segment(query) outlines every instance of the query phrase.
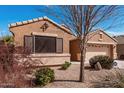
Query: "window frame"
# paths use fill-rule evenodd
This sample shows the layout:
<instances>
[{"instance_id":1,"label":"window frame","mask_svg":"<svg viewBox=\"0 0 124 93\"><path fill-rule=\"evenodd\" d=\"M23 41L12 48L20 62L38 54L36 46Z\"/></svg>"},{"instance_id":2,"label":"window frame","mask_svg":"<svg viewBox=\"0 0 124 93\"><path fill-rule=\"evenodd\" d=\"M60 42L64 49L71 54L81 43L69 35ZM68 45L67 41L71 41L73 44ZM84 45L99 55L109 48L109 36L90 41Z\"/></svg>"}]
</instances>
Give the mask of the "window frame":
<instances>
[{"instance_id":1,"label":"window frame","mask_svg":"<svg viewBox=\"0 0 124 93\"><path fill-rule=\"evenodd\" d=\"M34 39L33 47L34 45L34 53L51 53L49 54L54 53L56 53L56 37L46 36L33 35L34 37L33 41ZM36 36L40 37L44 37L48 38L46 37L51 38L55 38L55 52L36 52L36 45L35 47L36 41L35 40Z\"/></svg>"},{"instance_id":2,"label":"window frame","mask_svg":"<svg viewBox=\"0 0 124 93\"><path fill-rule=\"evenodd\" d=\"M52 37L50 36L46 36L32 35L24 35L24 44L23 42L25 48L26 43L25 45L26 42L25 41L26 36L27 37L32 37L32 44L31 53L63 53L63 38ZM51 37L49 38L55 38L55 52L36 52L35 47L35 42L36 44L35 38L36 36L43 37L47 37L45 38L49 37L47 38ZM57 52L57 39L61 39L62 41L62 51L61 52Z\"/></svg>"}]
</instances>

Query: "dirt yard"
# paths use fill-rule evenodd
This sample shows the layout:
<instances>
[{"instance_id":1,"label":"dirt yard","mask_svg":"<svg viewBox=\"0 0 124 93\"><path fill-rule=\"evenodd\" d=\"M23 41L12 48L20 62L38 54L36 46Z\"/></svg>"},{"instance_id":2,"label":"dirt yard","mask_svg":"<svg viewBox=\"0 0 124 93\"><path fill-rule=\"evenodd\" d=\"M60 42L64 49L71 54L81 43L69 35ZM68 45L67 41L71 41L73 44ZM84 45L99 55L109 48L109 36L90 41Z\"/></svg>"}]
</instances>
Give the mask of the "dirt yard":
<instances>
[{"instance_id":1,"label":"dirt yard","mask_svg":"<svg viewBox=\"0 0 124 93\"><path fill-rule=\"evenodd\" d=\"M81 83L77 80L79 80L79 71L80 65L78 64L73 64L66 70L59 70L60 67L57 67L51 68L55 70L55 80L54 82L49 84L44 87L47 88L89 88L94 87L94 84L101 83L101 80L106 76L111 74L115 75L115 73L117 70L121 71L118 69L104 70L98 71L94 70L89 67L85 67L85 82L83 83ZM123 71L124 71L124 70L120 70Z\"/></svg>"}]
</instances>

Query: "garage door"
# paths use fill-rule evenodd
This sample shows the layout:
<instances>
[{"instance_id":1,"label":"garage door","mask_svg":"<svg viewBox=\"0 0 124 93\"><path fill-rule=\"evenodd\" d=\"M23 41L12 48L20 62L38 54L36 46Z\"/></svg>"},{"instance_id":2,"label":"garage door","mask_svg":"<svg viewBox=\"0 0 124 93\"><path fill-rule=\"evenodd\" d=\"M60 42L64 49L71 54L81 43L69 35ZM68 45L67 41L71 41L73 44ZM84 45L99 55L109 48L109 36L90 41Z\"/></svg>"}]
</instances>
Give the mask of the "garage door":
<instances>
[{"instance_id":1,"label":"garage door","mask_svg":"<svg viewBox=\"0 0 124 93\"><path fill-rule=\"evenodd\" d=\"M99 55L105 55L110 56L110 45L88 45L87 51L86 54L86 62L89 62L89 59L94 56Z\"/></svg>"}]
</instances>

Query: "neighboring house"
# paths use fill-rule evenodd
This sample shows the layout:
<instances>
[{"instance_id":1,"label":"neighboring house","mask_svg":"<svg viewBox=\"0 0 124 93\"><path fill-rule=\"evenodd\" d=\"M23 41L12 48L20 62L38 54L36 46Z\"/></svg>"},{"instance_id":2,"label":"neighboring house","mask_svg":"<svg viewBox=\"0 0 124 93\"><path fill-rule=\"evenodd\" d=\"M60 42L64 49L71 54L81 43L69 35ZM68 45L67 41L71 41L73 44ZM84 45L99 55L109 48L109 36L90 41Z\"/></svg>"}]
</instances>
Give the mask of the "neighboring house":
<instances>
[{"instance_id":1,"label":"neighboring house","mask_svg":"<svg viewBox=\"0 0 124 93\"><path fill-rule=\"evenodd\" d=\"M117 48L117 55L118 59L124 59L124 35L119 35L121 36L115 36L114 38L118 41Z\"/></svg>"},{"instance_id":2,"label":"neighboring house","mask_svg":"<svg viewBox=\"0 0 124 93\"><path fill-rule=\"evenodd\" d=\"M103 31L101 30L97 30L93 32L91 32L88 36L88 44L86 52L86 61L87 63L89 59L94 56L99 55L106 55L114 59L116 59L116 55L117 55L116 51L116 47L117 41L115 39L111 37ZM79 43L79 39L73 39L75 40L71 40L70 44L71 48L70 47L71 55L71 60L76 61L80 61L80 56Z\"/></svg>"},{"instance_id":3,"label":"neighboring house","mask_svg":"<svg viewBox=\"0 0 124 93\"><path fill-rule=\"evenodd\" d=\"M22 46L29 47L31 50L32 54L32 58L38 58L46 65L57 65L62 64L66 61L70 61L70 51L69 46L70 48L69 41L75 38L72 34L70 30L63 26L56 23L50 19L46 17L40 17L42 18L37 18L30 20L14 23L10 24L9 27L10 33L11 31L14 37L14 42L15 46Z\"/></svg>"}]
</instances>

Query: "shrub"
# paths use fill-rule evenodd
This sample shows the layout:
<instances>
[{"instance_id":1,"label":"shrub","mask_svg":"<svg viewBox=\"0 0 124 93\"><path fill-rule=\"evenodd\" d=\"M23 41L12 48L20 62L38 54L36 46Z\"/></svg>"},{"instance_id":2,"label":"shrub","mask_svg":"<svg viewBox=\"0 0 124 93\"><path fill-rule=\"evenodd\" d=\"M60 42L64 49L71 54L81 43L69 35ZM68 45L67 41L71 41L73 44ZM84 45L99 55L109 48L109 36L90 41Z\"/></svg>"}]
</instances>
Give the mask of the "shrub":
<instances>
[{"instance_id":1,"label":"shrub","mask_svg":"<svg viewBox=\"0 0 124 93\"><path fill-rule=\"evenodd\" d=\"M23 48L21 49L19 49L17 50L17 46L16 48L14 45L10 44L6 44L4 45L0 45L0 87L24 87L30 86L30 85L27 80L26 78L26 74L27 68L26 70L27 65L24 64L28 64L29 66L30 57L29 59L28 54L25 54L25 52L22 50L27 50ZM21 55L17 55L17 52L19 53L18 50L22 51L24 52L20 52L23 54ZM21 60L21 64L20 62ZM9 86L8 85L9 83Z\"/></svg>"},{"instance_id":2,"label":"shrub","mask_svg":"<svg viewBox=\"0 0 124 93\"><path fill-rule=\"evenodd\" d=\"M4 43L8 44L12 44L13 42L13 37L11 36L7 36L3 37L3 39Z\"/></svg>"},{"instance_id":3,"label":"shrub","mask_svg":"<svg viewBox=\"0 0 124 93\"><path fill-rule=\"evenodd\" d=\"M93 67L94 69L94 65L98 62L101 64L102 68L109 69L110 69L114 66L113 65L114 60L107 56L99 55L97 56L95 56L90 59L89 62L92 68Z\"/></svg>"},{"instance_id":4,"label":"shrub","mask_svg":"<svg viewBox=\"0 0 124 93\"><path fill-rule=\"evenodd\" d=\"M113 73L110 73L106 76L102 78L102 80L98 83L97 83L92 87L99 88L110 88L108 87L115 88L124 88L124 76L123 72L118 71L114 70L117 72Z\"/></svg>"},{"instance_id":5,"label":"shrub","mask_svg":"<svg viewBox=\"0 0 124 93\"><path fill-rule=\"evenodd\" d=\"M62 65L61 69L65 70L69 68L71 64L70 62L64 61L66 62Z\"/></svg>"},{"instance_id":6,"label":"shrub","mask_svg":"<svg viewBox=\"0 0 124 93\"><path fill-rule=\"evenodd\" d=\"M37 70L35 74L36 79L35 84L36 82L36 85L44 86L49 83L54 81L55 76L54 75L54 70L53 70L49 68L42 68L38 70Z\"/></svg>"}]
</instances>

